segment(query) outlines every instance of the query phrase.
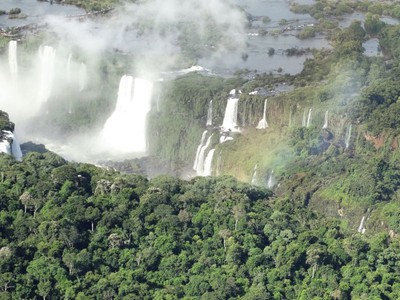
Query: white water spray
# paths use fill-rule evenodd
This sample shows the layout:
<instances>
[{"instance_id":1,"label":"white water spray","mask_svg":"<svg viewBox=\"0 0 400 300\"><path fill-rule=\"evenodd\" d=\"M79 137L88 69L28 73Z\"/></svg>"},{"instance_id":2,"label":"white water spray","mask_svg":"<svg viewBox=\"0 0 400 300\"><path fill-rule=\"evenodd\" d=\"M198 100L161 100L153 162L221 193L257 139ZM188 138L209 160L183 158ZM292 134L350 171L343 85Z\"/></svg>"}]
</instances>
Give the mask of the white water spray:
<instances>
[{"instance_id":1,"label":"white water spray","mask_svg":"<svg viewBox=\"0 0 400 300\"><path fill-rule=\"evenodd\" d=\"M237 123L238 107L238 103L239 99L236 95L236 90L232 90L226 106L223 122L222 126L221 126L223 131L237 131L238 129Z\"/></svg>"},{"instance_id":2,"label":"white water spray","mask_svg":"<svg viewBox=\"0 0 400 300\"><path fill-rule=\"evenodd\" d=\"M70 84L71 82L71 68L72 54L70 53L68 57L67 63L66 70L67 83Z\"/></svg>"},{"instance_id":3,"label":"white water spray","mask_svg":"<svg viewBox=\"0 0 400 300\"><path fill-rule=\"evenodd\" d=\"M326 129L328 126L328 116L329 112L328 109L325 113L324 122L323 129Z\"/></svg>"},{"instance_id":4,"label":"white water spray","mask_svg":"<svg viewBox=\"0 0 400 300\"><path fill-rule=\"evenodd\" d=\"M113 113L106 122L102 134L104 143L115 152L124 153L136 153L144 154L147 150L146 127L147 129L147 115L151 108L151 102L153 83L147 80L124 75L121 79L120 82L116 107Z\"/></svg>"},{"instance_id":5,"label":"white water spray","mask_svg":"<svg viewBox=\"0 0 400 300\"><path fill-rule=\"evenodd\" d=\"M85 63L84 65L83 61L80 65L79 72L79 91L83 91L86 88L87 84L88 77L87 72L87 68Z\"/></svg>"},{"instance_id":6,"label":"white water spray","mask_svg":"<svg viewBox=\"0 0 400 300\"><path fill-rule=\"evenodd\" d=\"M12 41L9 42L8 55L8 60L11 77L14 80L16 80L18 76L18 72L17 53L17 41L12 40Z\"/></svg>"},{"instance_id":7,"label":"white water spray","mask_svg":"<svg viewBox=\"0 0 400 300\"><path fill-rule=\"evenodd\" d=\"M49 46L41 46L39 49L40 71L40 81L38 95L38 103L42 103L47 101L51 93L52 86L54 74L54 65L56 50Z\"/></svg>"},{"instance_id":8,"label":"white water spray","mask_svg":"<svg viewBox=\"0 0 400 300\"><path fill-rule=\"evenodd\" d=\"M256 128L259 129L264 129L268 127L268 124L266 118L267 99L265 99L264 104L263 118L260 120Z\"/></svg>"},{"instance_id":9,"label":"white water spray","mask_svg":"<svg viewBox=\"0 0 400 300\"><path fill-rule=\"evenodd\" d=\"M212 126L213 110L213 101L211 100L209 104L207 115L206 127L207 126Z\"/></svg>"}]
</instances>

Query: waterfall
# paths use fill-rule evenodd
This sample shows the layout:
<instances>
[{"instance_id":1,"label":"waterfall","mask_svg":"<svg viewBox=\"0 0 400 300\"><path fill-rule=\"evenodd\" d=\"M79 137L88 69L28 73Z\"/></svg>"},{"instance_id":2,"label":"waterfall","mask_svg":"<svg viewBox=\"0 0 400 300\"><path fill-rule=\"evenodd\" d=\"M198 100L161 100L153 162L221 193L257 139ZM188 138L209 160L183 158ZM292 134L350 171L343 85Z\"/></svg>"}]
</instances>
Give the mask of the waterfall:
<instances>
[{"instance_id":1,"label":"waterfall","mask_svg":"<svg viewBox=\"0 0 400 300\"><path fill-rule=\"evenodd\" d=\"M274 187L275 183L275 181L273 177L274 171L275 170L272 170L268 177L267 186L270 190L271 189Z\"/></svg>"},{"instance_id":2,"label":"waterfall","mask_svg":"<svg viewBox=\"0 0 400 300\"><path fill-rule=\"evenodd\" d=\"M41 46L39 49L40 71L40 81L38 95L38 102L42 103L47 101L51 93L53 78L54 69L55 53L56 53L55 49L49 46Z\"/></svg>"},{"instance_id":3,"label":"waterfall","mask_svg":"<svg viewBox=\"0 0 400 300\"><path fill-rule=\"evenodd\" d=\"M17 138L13 132L4 130L5 131L2 131L5 137L3 141L0 142L0 152L5 153L11 155L17 160L21 161L22 159L22 152ZM9 139L13 140L10 144Z\"/></svg>"},{"instance_id":4,"label":"waterfall","mask_svg":"<svg viewBox=\"0 0 400 300\"><path fill-rule=\"evenodd\" d=\"M266 118L267 99L265 99L264 104L263 118L260 120L256 128L259 129L264 129L268 127L268 124Z\"/></svg>"},{"instance_id":5,"label":"waterfall","mask_svg":"<svg viewBox=\"0 0 400 300\"><path fill-rule=\"evenodd\" d=\"M208 148L210 145L213 134L211 134L208 138L206 142L201 148L199 154L198 160L196 165L194 169L195 169L197 175L199 176L203 176L204 172L205 164L205 159L206 157L205 152Z\"/></svg>"},{"instance_id":6,"label":"waterfall","mask_svg":"<svg viewBox=\"0 0 400 300\"><path fill-rule=\"evenodd\" d=\"M360 224L357 231L360 233L364 234L366 230L365 225L365 216L363 216L361 220Z\"/></svg>"},{"instance_id":7,"label":"waterfall","mask_svg":"<svg viewBox=\"0 0 400 300\"><path fill-rule=\"evenodd\" d=\"M254 167L252 176L251 181L251 185L257 185L257 170L258 166L257 163Z\"/></svg>"},{"instance_id":8,"label":"waterfall","mask_svg":"<svg viewBox=\"0 0 400 300\"><path fill-rule=\"evenodd\" d=\"M348 149L350 144L351 134L352 130L352 126L351 123L347 130L345 141L345 148Z\"/></svg>"},{"instance_id":9,"label":"waterfall","mask_svg":"<svg viewBox=\"0 0 400 300\"><path fill-rule=\"evenodd\" d=\"M79 91L83 91L86 88L88 76L87 78L87 69L86 64L82 62L80 65L79 72Z\"/></svg>"},{"instance_id":10,"label":"waterfall","mask_svg":"<svg viewBox=\"0 0 400 300\"><path fill-rule=\"evenodd\" d=\"M208 109L207 116L206 126L212 126L213 109L212 104L213 106L213 102L211 99L209 105Z\"/></svg>"},{"instance_id":11,"label":"waterfall","mask_svg":"<svg viewBox=\"0 0 400 300\"><path fill-rule=\"evenodd\" d=\"M306 109L304 109L303 114L302 123L302 127L306 127Z\"/></svg>"},{"instance_id":12,"label":"waterfall","mask_svg":"<svg viewBox=\"0 0 400 300\"><path fill-rule=\"evenodd\" d=\"M236 97L236 90L232 90L226 106L224 117L222 126L221 126L223 131L233 131L237 130L237 124L238 104L239 99L240 98Z\"/></svg>"},{"instance_id":13,"label":"waterfall","mask_svg":"<svg viewBox=\"0 0 400 300\"><path fill-rule=\"evenodd\" d=\"M104 126L102 134L104 139L105 145L110 146L115 151L121 153L128 153L137 152L142 153L147 151L147 141L146 137L147 119L147 115L151 108L151 102L153 83L147 80L125 75L121 78L118 93L118 97L115 110L106 122Z\"/></svg>"},{"instance_id":14,"label":"waterfall","mask_svg":"<svg viewBox=\"0 0 400 300\"><path fill-rule=\"evenodd\" d=\"M193 166L193 169L196 170L197 168L198 163L199 159L199 157L201 149L203 146L204 145L207 133L207 130L205 130L202 135L200 143L197 148L196 155Z\"/></svg>"},{"instance_id":15,"label":"waterfall","mask_svg":"<svg viewBox=\"0 0 400 300\"><path fill-rule=\"evenodd\" d=\"M8 56L8 60L11 77L14 81L17 78L18 74L17 52L17 41L12 40L12 41L9 42Z\"/></svg>"},{"instance_id":16,"label":"waterfall","mask_svg":"<svg viewBox=\"0 0 400 300\"><path fill-rule=\"evenodd\" d=\"M67 83L70 84L71 82L71 68L72 54L70 53L68 57L66 70L67 74L66 75L67 79Z\"/></svg>"},{"instance_id":17,"label":"waterfall","mask_svg":"<svg viewBox=\"0 0 400 300\"><path fill-rule=\"evenodd\" d=\"M206 158L204 162L204 169L203 176L211 176L212 174L212 162L215 150L216 149L211 149L208 153Z\"/></svg>"},{"instance_id":18,"label":"waterfall","mask_svg":"<svg viewBox=\"0 0 400 300\"><path fill-rule=\"evenodd\" d=\"M312 108L310 108L309 111L306 125L307 129L311 124L311 120L312 112Z\"/></svg>"},{"instance_id":19,"label":"waterfall","mask_svg":"<svg viewBox=\"0 0 400 300\"><path fill-rule=\"evenodd\" d=\"M323 129L326 129L328 126L328 112L329 114L328 109L325 113L325 115Z\"/></svg>"}]
</instances>

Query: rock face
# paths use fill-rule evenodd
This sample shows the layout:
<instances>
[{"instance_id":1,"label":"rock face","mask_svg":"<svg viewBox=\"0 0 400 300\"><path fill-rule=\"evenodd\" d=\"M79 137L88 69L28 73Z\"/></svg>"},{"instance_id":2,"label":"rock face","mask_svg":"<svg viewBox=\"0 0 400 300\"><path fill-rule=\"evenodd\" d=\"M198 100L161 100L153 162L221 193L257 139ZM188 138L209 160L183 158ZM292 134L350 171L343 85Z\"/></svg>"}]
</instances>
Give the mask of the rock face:
<instances>
[{"instance_id":1,"label":"rock face","mask_svg":"<svg viewBox=\"0 0 400 300\"><path fill-rule=\"evenodd\" d=\"M8 154L14 156L18 160L22 160L22 154L20 146L18 141L15 136L13 132L15 127L14 123L10 122L8 114L0 110L0 152Z\"/></svg>"}]
</instances>

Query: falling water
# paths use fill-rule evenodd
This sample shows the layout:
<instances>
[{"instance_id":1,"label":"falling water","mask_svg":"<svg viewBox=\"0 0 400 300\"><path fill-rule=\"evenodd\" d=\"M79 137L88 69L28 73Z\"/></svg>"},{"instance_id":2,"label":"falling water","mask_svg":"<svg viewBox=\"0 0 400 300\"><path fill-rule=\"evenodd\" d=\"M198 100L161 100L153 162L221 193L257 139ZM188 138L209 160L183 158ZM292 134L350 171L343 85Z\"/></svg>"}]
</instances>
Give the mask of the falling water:
<instances>
[{"instance_id":1,"label":"falling water","mask_svg":"<svg viewBox=\"0 0 400 300\"><path fill-rule=\"evenodd\" d=\"M309 111L306 125L307 129L311 124L311 118L312 112L312 108L310 108Z\"/></svg>"},{"instance_id":2,"label":"falling water","mask_svg":"<svg viewBox=\"0 0 400 300\"><path fill-rule=\"evenodd\" d=\"M55 53L56 53L55 49L49 46L41 46L39 49L40 71L40 82L38 96L38 102L42 103L47 101L50 95L52 86L54 69Z\"/></svg>"},{"instance_id":3,"label":"falling water","mask_svg":"<svg viewBox=\"0 0 400 300\"><path fill-rule=\"evenodd\" d=\"M257 163L254 167L252 176L251 183L252 185L256 185L257 183L257 170L258 166Z\"/></svg>"},{"instance_id":4,"label":"falling water","mask_svg":"<svg viewBox=\"0 0 400 300\"><path fill-rule=\"evenodd\" d=\"M113 152L126 153L131 153L135 152L143 153L147 151L147 141L146 137L147 119L147 115L151 108L151 102L153 83L147 80L125 75L120 80L117 103L114 111L105 124L102 132L105 144L111 148Z\"/></svg>"},{"instance_id":5,"label":"falling water","mask_svg":"<svg viewBox=\"0 0 400 300\"><path fill-rule=\"evenodd\" d=\"M352 130L352 126L350 123L350 127L349 125L346 135L345 142L345 148L348 149L350 144L351 134Z\"/></svg>"},{"instance_id":6,"label":"falling water","mask_svg":"<svg viewBox=\"0 0 400 300\"><path fill-rule=\"evenodd\" d=\"M360 233L364 234L366 230L365 225L365 216L363 216L361 220L360 224L357 231Z\"/></svg>"},{"instance_id":7,"label":"falling water","mask_svg":"<svg viewBox=\"0 0 400 300\"><path fill-rule=\"evenodd\" d=\"M5 153L11 155L17 160L22 160L22 153L19 142L14 133L13 132L4 130L5 131L2 131L5 137L5 139L4 140L0 142L0 152ZM9 139L13 140L10 144Z\"/></svg>"},{"instance_id":8,"label":"falling water","mask_svg":"<svg viewBox=\"0 0 400 300\"><path fill-rule=\"evenodd\" d=\"M199 157L201 149L203 146L205 142L207 133L207 130L205 130L202 135L200 143L197 148L196 155L193 166L194 171L195 170L197 169L197 165L199 160Z\"/></svg>"},{"instance_id":9,"label":"falling water","mask_svg":"<svg viewBox=\"0 0 400 300\"><path fill-rule=\"evenodd\" d=\"M267 183L267 187L270 189L272 189L273 188L275 184L273 176L274 172L274 171L273 169L269 175Z\"/></svg>"},{"instance_id":10,"label":"falling water","mask_svg":"<svg viewBox=\"0 0 400 300\"><path fill-rule=\"evenodd\" d=\"M303 114L302 123L302 127L306 127L306 109L304 109Z\"/></svg>"},{"instance_id":11,"label":"falling water","mask_svg":"<svg viewBox=\"0 0 400 300\"><path fill-rule=\"evenodd\" d=\"M8 57L9 67L11 76L14 81L17 78L18 74L17 52L17 41L13 41L13 40L9 42Z\"/></svg>"},{"instance_id":12,"label":"falling water","mask_svg":"<svg viewBox=\"0 0 400 300\"><path fill-rule=\"evenodd\" d=\"M66 75L67 79L67 83L70 84L71 82L71 68L72 54L70 53L68 57L66 70L67 74Z\"/></svg>"},{"instance_id":13,"label":"falling water","mask_svg":"<svg viewBox=\"0 0 400 300\"><path fill-rule=\"evenodd\" d=\"M211 176L212 174L212 162L215 150L216 149L211 149L208 153L206 158L204 162L204 169L203 176Z\"/></svg>"},{"instance_id":14,"label":"falling water","mask_svg":"<svg viewBox=\"0 0 400 300\"><path fill-rule=\"evenodd\" d=\"M201 148L199 154L198 160L195 168L196 174L199 176L203 176L204 172L205 164L205 159L206 157L205 152L208 148L210 145L213 134L211 134L208 138L206 142Z\"/></svg>"},{"instance_id":15,"label":"falling water","mask_svg":"<svg viewBox=\"0 0 400 300\"><path fill-rule=\"evenodd\" d=\"M256 128L259 129L264 129L268 127L268 124L266 118L267 99L265 99L264 104L263 118L260 120Z\"/></svg>"},{"instance_id":16,"label":"falling water","mask_svg":"<svg viewBox=\"0 0 400 300\"><path fill-rule=\"evenodd\" d=\"M329 114L328 109L325 113L325 115L323 129L326 129L328 126L328 112Z\"/></svg>"},{"instance_id":17,"label":"falling water","mask_svg":"<svg viewBox=\"0 0 400 300\"><path fill-rule=\"evenodd\" d=\"M79 91L83 91L86 88L88 76L87 78L87 68L85 63L84 65L83 61L80 65L79 72Z\"/></svg>"},{"instance_id":18,"label":"falling water","mask_svg":"<svg viewBox=\"0 0 400 300\"><path fill-rule=\"evenodd\" d=\"M238 104L239 99L240 98L236 97L236 91L232 90L226 106L225 113L222 126L221 126L223 131L233 131L237 130L237 124Z\"/></svg>"},{"instance_id":19,"label":"falling water","mask_svg":"<svg viewBox=\"0 0 400 300\"><path fill-rule=\"evenodd\" d=\"M213 106L213 101L211 100L209 104L207 115L207 117L206 126L210 126L212 125L213 109L212 104Z\"/></svg>"}]
</instances>

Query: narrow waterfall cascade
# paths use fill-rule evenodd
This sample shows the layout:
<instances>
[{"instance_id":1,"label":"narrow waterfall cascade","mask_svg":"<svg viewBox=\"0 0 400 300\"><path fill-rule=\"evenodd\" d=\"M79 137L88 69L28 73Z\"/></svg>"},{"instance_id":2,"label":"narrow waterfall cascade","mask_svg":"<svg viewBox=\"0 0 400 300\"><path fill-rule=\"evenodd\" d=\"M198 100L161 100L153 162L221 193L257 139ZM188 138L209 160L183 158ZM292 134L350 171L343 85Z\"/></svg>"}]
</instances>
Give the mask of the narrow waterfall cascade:
<instances>
[{"instance_id":1,"label":"narrow waterfall cascade","mask_svg":"<svg viewBox=\"0 0 400 300\"><path fill-rule=\"evenodd\" d=\"M328 120L329 112L328 109L325 113L324 122L324 124L322 128L325 129L328 127Z\"/></svg>"},{"instance_id":2,"label":"narrow waterfall cascade","mask_svg":"<svg viewBox=\"0 0 400 300\"><path fill-rule=\"evenodd\" d=\"M272 170L269 175L268 177L267 186L270 190L271 189L273 188L275 184L274 175L274 170Z\"/></svg>"},{"instance_id":3,"label":"narrow waterfall cascade","mask_svg":"<svg viewBox=\"0 0 400 300\"><path fill-rule=\"evenodd\" d=\"M66 75L67 83L70 84L71 84L72 77L71 74L71 68L72 58L72 54L70 53L68 57L66 69Z\"/></svg>"},{"instance_id":4,"label":"narrow waterfall cascade","mask_svg":"<svg viewBox=\"0 0 400 300\"><path fill-rule=\"evenodd\" d=\"M207 113L207 117L206 126L212 126L213 110L213 102L211 99L210 101Z\"/></svg>"},{"instance_id":5,"label":"narrow waterfall cascade","mask_svg":"<svg viewBox=\"0 0 400 300\"><path fill-rule=\"evenodd\" d=\"M211 149L208 153L205 159L204 163L204 167L203 176L211 176L212 174L212 163L215 151L215 149Z\"/></svg>"},{"instance_id":6,"label":"narrow waterfall cascade","mask_svg":"<svg viewBox=\"0 0 400 300\"><path fill-rule=\"evenodd\" d=\"M306 125L307 129L311 124L312 112L312 108L310 108L308 114L308 116Z\"/></svg>"},{"instance_id":7,"label":"narrow waterfall cascade","mask_svg":"<svg viewBox=\"0 0 400 300\"><path fill-rule=\"evenodd\" d=\"M4 138L0 143L0 152L5 153L11 155L17 160L21 161L23 156L22 153L19 142L17 138L13 132L4 130L5 131L2 131ZM9 139L10 140L12 141L10 143Z\"/></svg>"},{"instance_id":8,"label":"narrow waterfall cascade","mask_svg":"<svg viewBox=\"0 0 400 300\"><path fill-rule=\"evenodd\" d=\"M79 91L83 91L86 88L88 79L87 70L86 64L82 62L80 65L79 72Z\"/></svg>"},{"instance_id":9,"label":"narrow waterfall cascade","mask_svg":"<svg viewBox=\"0 0 400 300\"><path fill-rule=\"evenodd\" d=\"M9 42L8 55L8 60L11 77L15 81L18 76L18 71L17 52L17 41L12 40L12 41Z\"/></svg>"},{"instance_id":10,"label":"narrow waterfall cascade","mask_svg":"<svg viewBox=\"0 0 400 300\"><path fill-rule=\"evenodd\" d=\"M52 86L54 75L54 67L56 50L52 47L48 46L41 46L39 49L40 73L40 82L38 90L38 100L40 104L47 101L51 93Z\"/></svg>"},{"instance_id":11,"label":"narrow waterfall cascade","mask_svg":"<svg viewBox=\"0 0 400 300\"><path fill-rule=\"evenodd\" d=\"M303 112L302 123L302 127L306 127L307 123L306 116L306 110L305 108Z\"/></svg>"},{"instance_id":12,"label":"narrow waterfall cascade","mask_svg":"<svg viewBox=\"0 0 400 300\"><path fill-rule=\"evenodd\" d=\"M213 136L213 134L211 134L207 139L205 144L201 147L199 154L198 160L195 168L196 174L199 176L203 176L205 167L206 150L208 149L211 143L211 140Z\"/></svg>"},{"instance_id":13,"label":"narrow waterfall cascade","mask_svg":"<svg viewBox=\"0 0 400 300\"><path fill-rule=\"evenodd\" d=\"M117 101L115 110L106 122L103 129L102 134L104 144L115 152L122 153L137 153L144 154L147 150L147 140L146 136L147 120L147 115L151 108L151 103L153 83L145 79L124 75L120 81Z\"/></svg>"},{"instance_id":14,"label":"narrow waterfall cascade","mask_svg":"<svg viewBox=\"0 0 400 300\"><path fill-rule=\"evenodd\" d=\"M226 131L238 131L237 119L238 115L238 105L239 99L237 95L236 94L236 90L234 89L232 90L231 90L229 99L228 99L226 107L222 127L221 125L222 131L228 132Z\"/></svg>"},{"instance_id":15,"label":"narrow waterfall cascade","mask_svg":"<svg viewBox=\"0 0 400 300\"><path fill-rule=\"evenodd\" d=\"M266 118L267 101L267 99L265 99L264 104L263 117L259 122L256 128L259 129L264 129L268 127L268 124Z\"/></svg>"},{"instance_id":16,"label":"narrow waterfall cascade","mask_svg":"<svg viewBox=\"0 0 400 300\"><path fill-rule=\"evenodd\" d=\"M366 219L364 215L361 220L360 224L357 231L360 233L364 234L366 230L365 225L365 223Z\"/></svg>"},{"instance_id":17,"label":"narrow waterfall cascade","mask_svg":"<svg viewBox=\"0 0 400 300\"><path fill-rule=\"evenodd\" d=\"M197 148L196 154L193 166L193 169L196 170L199 159L200 152L203 146L205 145L206 137L208 131L206 129L202 134L201 140L200 143Z\"/></svg>"},{"instance_id":18,"label":"narrow waterfall cascade","mask_svg":"<svg viewBox=\"0 0 400 300\"><path fill-rule=\"evenodd\" d=\"M68 114L72 114L72 105L71 101L69 101L68 112Z\"/></svg>"},{"instance_id":19,"label":"narrow waterfall cascade","mask_svg":"<svg viewBox=\"0 0 400 300\"><path fill-rule=\"evenodd\" d=\"M347 130L345 141L345 148L348 149L350 145L350 142L352 130L352 125L351 123Z\"/></svg>"},{"instance_id":20,"label":"narrow waterfall cascade","mask_svg":"<svg viewBox=\"0 0 400 300\"><path fill-rule=\"evenodd\" d=\"M257 169L258 167L257 163L254 167L252 176L251 181L251 185L257 185L258 180L257 179Z\"/></svg>"},{"instance_id":21,"label":"narrow waterfall cascade","mask_svg":"<svg viewBox=\"0 0 400 300\"><path fill-rule=\"evenodd\" d=\"M216 166L216 176L219 176L221 174L222 158L222 149L219 153Z\"/></svg>"}]
</instances>

